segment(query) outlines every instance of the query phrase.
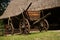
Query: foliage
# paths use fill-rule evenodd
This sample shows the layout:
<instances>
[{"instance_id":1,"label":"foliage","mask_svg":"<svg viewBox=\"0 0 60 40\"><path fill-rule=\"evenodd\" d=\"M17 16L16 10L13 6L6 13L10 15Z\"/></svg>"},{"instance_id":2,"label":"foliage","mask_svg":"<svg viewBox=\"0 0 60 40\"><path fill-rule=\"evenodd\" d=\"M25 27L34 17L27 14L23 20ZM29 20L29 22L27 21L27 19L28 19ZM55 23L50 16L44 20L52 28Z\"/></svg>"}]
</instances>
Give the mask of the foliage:
<instances>
[{"instance_id":1,"label":"foliage","mask_svg":"<svg viewBox=\"0 0 60 40\"><path fill-rule=\"evenodd\" d=\"M11 1L9 0L0 0L0 15L2 15L8 5L8 3Z\"/></svg>"},{"instance_id":2,"label":"foliage","mask_svg":"<svg viewBox=\"0 0 60 40\"><path fill-rule=\"evenodd\" d=\"M3 20L0 20L0 35L4 35L4 27Z\"/></svg>"},{"instance_id":3,"label":"foliage","mask_svg":"<svg viewBox=\"0 0 60 40\"><path fill-rule=\"evenodd\" d=\"M0 29L3 29L4 27L3 20L0 20Z\"/></svg>"}]
</instances>

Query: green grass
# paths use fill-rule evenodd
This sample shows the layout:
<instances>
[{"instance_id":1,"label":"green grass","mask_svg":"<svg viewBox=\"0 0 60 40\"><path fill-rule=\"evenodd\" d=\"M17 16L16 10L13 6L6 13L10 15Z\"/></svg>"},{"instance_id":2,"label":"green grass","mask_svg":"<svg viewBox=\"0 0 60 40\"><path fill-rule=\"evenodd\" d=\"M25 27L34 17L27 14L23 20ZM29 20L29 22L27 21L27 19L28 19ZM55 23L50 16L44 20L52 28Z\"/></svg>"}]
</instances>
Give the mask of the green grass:
<instances>
[{"instance_id":1,"label":"green grass","mask_svg":"<svg viewBox=\"0 0 60 40\"><path fill-rule=\"evenodd\" d=\"M34 32L28 35L17 35L5 36L0 36L0 40L60 40L60 32L53 32L50 31L46 32Z\"/></svg>"}]
</instances>

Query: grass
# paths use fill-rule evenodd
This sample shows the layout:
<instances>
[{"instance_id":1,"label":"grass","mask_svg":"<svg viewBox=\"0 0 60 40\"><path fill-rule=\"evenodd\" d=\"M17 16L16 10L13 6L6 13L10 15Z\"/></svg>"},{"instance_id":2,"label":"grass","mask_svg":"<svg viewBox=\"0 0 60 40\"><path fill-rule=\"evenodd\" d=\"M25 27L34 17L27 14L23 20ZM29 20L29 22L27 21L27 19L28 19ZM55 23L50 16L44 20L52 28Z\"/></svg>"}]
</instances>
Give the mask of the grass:
<instances>
[{"instance_id":1,"label":"grass","mask_svg":"<svg viewBox=\"0 0 60 40\"><path fill-rule=\"evenodd\" d=\"M55 32L49 31L47 32L32 32L31 34L27 35L17 35L15 34L16 35L6 36L0 36L0 40L60 40L60 32Z\"/></svg>"}]
</instances>

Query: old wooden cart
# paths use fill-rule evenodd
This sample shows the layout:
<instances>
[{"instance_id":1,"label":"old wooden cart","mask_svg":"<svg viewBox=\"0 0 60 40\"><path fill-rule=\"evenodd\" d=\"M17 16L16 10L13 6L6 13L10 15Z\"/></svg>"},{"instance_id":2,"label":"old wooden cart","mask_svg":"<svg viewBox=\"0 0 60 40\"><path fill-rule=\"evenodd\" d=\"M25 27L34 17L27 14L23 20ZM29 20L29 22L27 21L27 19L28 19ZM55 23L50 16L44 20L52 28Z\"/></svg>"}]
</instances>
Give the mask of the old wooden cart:
<instances>
[{"instance_id":1,"label":"old wooden cart","mask_svg":"<svg viewBox=\"0 0 60 40\"><path fill-rule=\"evenodd\" d=\"M18 26L20 28L18 28L20 32L20 33L29 33L30 32L30 27L34 25L37 25L38 29L41 31L44 29L45 30L47 31L48 28L49 28L49 25L47 21L45 18L47 17L48 15L50 15L50 13L47 14L47 15L44 15L43 11L44 9L49 9L49 8L60 7L60 1L59 0L11 0L11 1L8 6L4 13L2 16L0 16L0 19L6 19L7 18L8 19L7 25L5 25L5 26L7 29L11 29L11 32L13 34L14 33L14 25L19 24L16 27ZM14 20L16 19L17 21ZM16 22L18 22L17 24ZM15 22L14 22L15 21ZM15 23L15 24L14 23ZM14 24L14 25L13 24ZM7 27L6 26L7 26Z\"/></svg>"}]
</instances>

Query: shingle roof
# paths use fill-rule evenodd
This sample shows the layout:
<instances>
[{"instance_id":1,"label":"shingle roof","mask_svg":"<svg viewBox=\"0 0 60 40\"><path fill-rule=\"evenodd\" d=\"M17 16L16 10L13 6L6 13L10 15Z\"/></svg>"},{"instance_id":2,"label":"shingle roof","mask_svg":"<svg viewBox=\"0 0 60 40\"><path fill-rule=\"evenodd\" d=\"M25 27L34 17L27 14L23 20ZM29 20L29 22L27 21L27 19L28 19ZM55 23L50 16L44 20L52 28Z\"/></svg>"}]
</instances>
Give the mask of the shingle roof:
<instances>
[{"instance_id":1,"label":"shingle roof","mask_svg":"<svg viewBox=\"0 0 60 40\"><path fill-rule=\"evenodd\" d=\"M60 7L60 0L11 0L11 1L8 6L6 10L5 11L1 17L0 15L0 19L6 18L18 15L22 13L23 12L22 8L23 9L25 10L28 6L31 1L32 3L32 4L30 8L28 10L32 11L36 11L40 10L45 9L56 7Z\"/></svg>"}]
</instances>

